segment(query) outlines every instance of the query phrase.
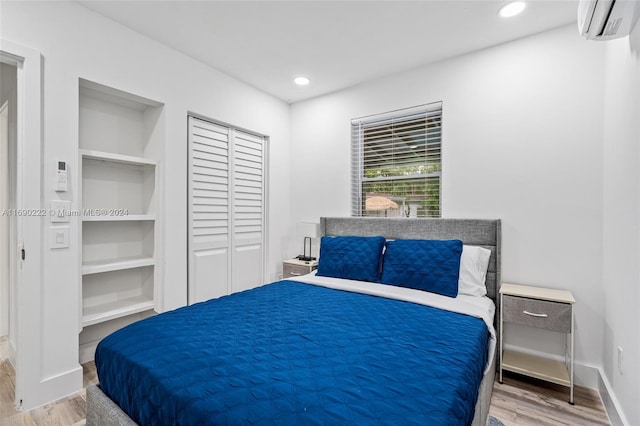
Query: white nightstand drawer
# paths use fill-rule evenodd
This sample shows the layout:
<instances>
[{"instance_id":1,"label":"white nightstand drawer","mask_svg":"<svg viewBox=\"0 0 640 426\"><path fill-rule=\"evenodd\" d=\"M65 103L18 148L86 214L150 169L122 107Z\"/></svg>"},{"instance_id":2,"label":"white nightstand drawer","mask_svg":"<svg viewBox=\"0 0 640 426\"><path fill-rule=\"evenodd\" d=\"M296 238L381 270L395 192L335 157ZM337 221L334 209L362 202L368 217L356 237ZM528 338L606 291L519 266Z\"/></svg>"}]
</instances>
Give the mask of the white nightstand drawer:
<instances>
[{"instance_id":1,"label":"white nightstand drawer","mask_svg":"<svg viewBox=\"0 0 640 426\"><path fill-rule=\"evenodd\" d=\"M572 305L567 303L563 303L519 297L515 296L503 295L503 309L504 321L550 330L567 333L571 332L571 319Z\"/></svg>"}]
</instances>

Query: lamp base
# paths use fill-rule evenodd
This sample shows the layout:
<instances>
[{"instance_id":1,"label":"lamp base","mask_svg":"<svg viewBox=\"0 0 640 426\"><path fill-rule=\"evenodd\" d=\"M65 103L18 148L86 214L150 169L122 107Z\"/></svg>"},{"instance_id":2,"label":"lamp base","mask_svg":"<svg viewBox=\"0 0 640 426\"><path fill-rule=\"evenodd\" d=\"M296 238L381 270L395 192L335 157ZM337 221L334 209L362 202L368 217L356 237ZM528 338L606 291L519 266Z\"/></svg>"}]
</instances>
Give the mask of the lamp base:
<instances>
[{"instance_id":1,"label":"lamp base","mask_svg":"<svg viewBox=\"0 0 640 426\"><path fill-rule=\"evenodd\" d=\"M302 261L313 261L317 259L314 257L302 255L299 255L295 258Z\"/></svg>"}]
</instances>

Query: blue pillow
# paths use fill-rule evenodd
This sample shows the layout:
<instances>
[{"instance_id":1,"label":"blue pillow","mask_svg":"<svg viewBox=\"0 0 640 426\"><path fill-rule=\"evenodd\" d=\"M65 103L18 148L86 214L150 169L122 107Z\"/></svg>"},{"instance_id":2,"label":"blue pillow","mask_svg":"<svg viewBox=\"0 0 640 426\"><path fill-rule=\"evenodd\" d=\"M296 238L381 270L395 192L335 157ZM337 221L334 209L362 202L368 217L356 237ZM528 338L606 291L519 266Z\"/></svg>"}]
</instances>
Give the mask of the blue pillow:
<instances>
[{"instance_id":1,"label":"blue pillow","mask_svg":"<svg viewBox=\"0 0 640 426\"><path fill-rule=\"evenodd\" d=\"M451 297L456 297L458 292L458 285L460 262L463 246L462 240L396 240L387 242L384 256L381 283L423 290Z\"/></svg>"},{"instance_id":2,"label":"blue pillow","mask_svg":"<svg viewBox=\"0 0 640 426\"><path fill-rule=\"evenodd\" d=\"M324 236L321 240L319 259L317 271L317 276L323 276L356 280L378 282L380 278L380 267L385 240L383 236L371 237L348 236L328 237Z\"/></svg>"}]
</instances>

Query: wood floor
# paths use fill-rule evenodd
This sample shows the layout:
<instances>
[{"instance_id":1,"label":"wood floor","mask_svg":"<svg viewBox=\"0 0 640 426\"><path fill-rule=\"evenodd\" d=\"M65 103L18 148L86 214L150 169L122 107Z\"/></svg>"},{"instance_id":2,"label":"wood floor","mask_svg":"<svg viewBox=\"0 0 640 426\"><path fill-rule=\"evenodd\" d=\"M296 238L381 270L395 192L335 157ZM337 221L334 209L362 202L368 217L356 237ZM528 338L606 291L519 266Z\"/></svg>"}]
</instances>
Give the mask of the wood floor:
<instances>
[{"instance_id":1,"label":"wood floor","mask_svg":"<svg viewBox=\"0 0 640 426\"><path fill-rule=\"evenodd\" d=\"M36 425L41 426L70 426L78 423L83 424L86 416L86 398L84 390L72 396L27 412L21 412L15 409L14 401L15 371L7 359L0 361L0 426ZM83 381L85 388L90 384L97 383L97 377L94 364L91 362L83 365L84 377Z\"/></svg>"},{"instance_id":2,"label":"wood floor","mask_svg":"<svg viewBox=\"0 0 640 426\"><path fill-rule=\"evenodd\" d=\"M495 383L489 414L502 421L505 426L516 425L609 425L608 420L599 396L595 391L586 388L576 387L574 407L567 403L568 395L567 388L546 384L542 382L526 380L520 377L504 375L504 384ZM8 360L1 357L0 362L0 426L26 425L69 426L84 421L86 413L86 398L84 390L73 396L44 406L25 413L16 410L13 403L14 393L15 372ZM91 362L83 365L85 389L89 384L97 383L95 364Z\"/></svg>"},{"instance_id":3,"label":"wood floor","mask_svg":"<svg viewBox=\"0 0 640 426\"><path fill-rule=\"evenodd\" d=\"M534 426L553 425L609 425L610 423L598 392L592 389L578 386L574 387L574 406L568 403L569 391L567 387L559 386L513 374L504 373L504 383L500 384L496 378L493 390L489 414L498 419L506 426L515 425L530 425Z\"/></svg>"}]
</instances>

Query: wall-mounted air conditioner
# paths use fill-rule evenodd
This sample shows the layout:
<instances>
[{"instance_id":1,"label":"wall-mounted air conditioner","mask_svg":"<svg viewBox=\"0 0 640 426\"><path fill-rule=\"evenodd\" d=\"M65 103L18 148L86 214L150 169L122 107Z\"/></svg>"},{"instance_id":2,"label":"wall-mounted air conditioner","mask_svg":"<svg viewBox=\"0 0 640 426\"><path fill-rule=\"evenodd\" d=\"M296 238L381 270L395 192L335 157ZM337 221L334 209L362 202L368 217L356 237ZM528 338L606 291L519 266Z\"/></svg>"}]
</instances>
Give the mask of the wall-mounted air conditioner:
<instances>
[{"instance_id":1,"label":"wall-mounted air conditioner","mask_svg":"<svg viewBox=\"0 0 640 426\"><path fill-rule=\"evenodd\" d=\"M640 1L636 0L580 0L578 7L578 26L580 34L587 39L594 40L608 40L623 37L630 34L640 14Z\"/></svg>"}]
</instances>

